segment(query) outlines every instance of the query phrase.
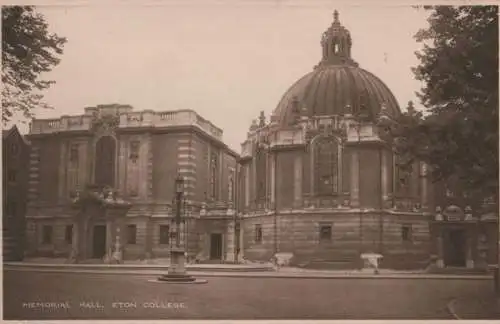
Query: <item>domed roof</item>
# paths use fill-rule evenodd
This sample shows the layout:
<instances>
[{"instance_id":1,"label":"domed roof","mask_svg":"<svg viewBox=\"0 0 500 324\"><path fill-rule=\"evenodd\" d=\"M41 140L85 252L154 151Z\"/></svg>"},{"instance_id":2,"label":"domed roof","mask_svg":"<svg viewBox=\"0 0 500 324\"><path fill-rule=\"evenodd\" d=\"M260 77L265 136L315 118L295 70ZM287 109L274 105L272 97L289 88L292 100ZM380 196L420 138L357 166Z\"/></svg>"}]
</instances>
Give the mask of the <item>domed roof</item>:
<instances>
[{"instance_id":1,"label":"domed roof","mask_svg":"<svg viewBox=\"0 0 500 324\"><path fill-rule=\"evenodd\" d=\"M297 114L308 116L337 115L343 115L346 110L346 106L350 106L354 113L364 108L372 118L376 118L383 105L389 115L397 116L401 113L398 103L389 88L375 75L359 67L357 63L351 58L351 47L352 43L349 31L340 24L337 10L334 14L334 21L329 29L324 33L322 38L323 58L313 71L307 74L294 83L284 95L275 110L273 114L280 124L287 124L293 121Z\"/></svg>"}]
</instances>

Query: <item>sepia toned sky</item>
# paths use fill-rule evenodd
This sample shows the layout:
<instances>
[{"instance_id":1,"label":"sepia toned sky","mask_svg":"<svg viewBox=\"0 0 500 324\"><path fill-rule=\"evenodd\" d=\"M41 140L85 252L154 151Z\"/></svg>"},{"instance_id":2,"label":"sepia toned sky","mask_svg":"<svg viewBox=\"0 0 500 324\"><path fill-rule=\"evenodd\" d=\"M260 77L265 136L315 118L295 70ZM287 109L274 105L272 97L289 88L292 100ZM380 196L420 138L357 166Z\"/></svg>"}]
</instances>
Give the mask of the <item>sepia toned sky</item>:
<instances>
[{"instance_id":1,"label":"sepia toned sky","mask_svg":"<svg viewBox=\"0 0 500 324\"><path fill-rule=\"evenodd\" d=\"M361 67L377 75L390 87L403 109L409 100L418 101L413 93L420 88L410 69L418 63L414 53L421 46L412 38L418 29L426 26L427 13L408 6L374 5L351 6L323 1L296 2L292 1L201 1L157 1L142 5L130 3L123 5L52 5L39 7L39 11L45 15L51 30L68 39L61 63L47 77L58 82L46 93L45 100L55 109L36 112L37 118L46 118L83 113L83 107L111 103L130 104L137 110L151 109L160 111L182 109L193 109L222 129L224 141L232 148L239 152L251 122L263 109L268 117L286 90L299 78L310 71L319 62L321 54L320 39L322 33L331 25L333 9L339 10L341 23L350 30L353 40L352 55Z\"/></svg>"}]
</instances>

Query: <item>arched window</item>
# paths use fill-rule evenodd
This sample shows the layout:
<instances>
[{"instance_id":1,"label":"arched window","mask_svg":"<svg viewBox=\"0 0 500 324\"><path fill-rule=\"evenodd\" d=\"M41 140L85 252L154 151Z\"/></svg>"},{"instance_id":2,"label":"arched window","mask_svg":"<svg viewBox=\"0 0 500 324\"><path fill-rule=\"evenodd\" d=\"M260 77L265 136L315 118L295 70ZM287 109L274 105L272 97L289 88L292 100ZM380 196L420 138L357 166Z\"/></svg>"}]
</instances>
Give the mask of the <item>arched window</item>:
<instances>
[{"instance_id":1,"label":"arched window","mask_svg":"<svg viewBox=\"0 0 500 324\"><path fill-rule=\"evenodd\" d=\"M410 195L411 191L410 190L413 168L408 166L404 166L404 160L400 157L396 156L395 171L395 186L396 194L402 196L406 196Z\"/></svg>"},{"instance_id":2,"label":"arched window","mask_svg":"<svg viewBox=\"0 0 500 324\"><path fill-rule=\"evenodd\" d=\"M103 136L98 140L96 144L95 165L95 183L99 185L106 186L115 187L115 168L116 150L116 146L115 139L110 136Z\"/></svg>"},{"instance_id":3,"label":"arched window","mask_svg":"<svg viewBox=\"0 0 500 324\"><path fill-rule=\"evenodd\" d=\"M317 195L324 196L333 195L338 193L339 168L338 167L338 145L336 139L333 137L323 137L316 140L313 147L314 161L314 189Z\"/></svg>"},{"instance_id":4,"label":"arched window","mask_svg":"<svg viewBox=\"0 0 500 324\"><path fill-rule=\"evenodd\" d=\"M257 200L262 200L266 198L266 184L267 164L267 160L266 162L267 155L264 147L258 147L256 151L255 159L256 167L256 178L257 194L256 196Z\"/></svg>"}]
</instances>

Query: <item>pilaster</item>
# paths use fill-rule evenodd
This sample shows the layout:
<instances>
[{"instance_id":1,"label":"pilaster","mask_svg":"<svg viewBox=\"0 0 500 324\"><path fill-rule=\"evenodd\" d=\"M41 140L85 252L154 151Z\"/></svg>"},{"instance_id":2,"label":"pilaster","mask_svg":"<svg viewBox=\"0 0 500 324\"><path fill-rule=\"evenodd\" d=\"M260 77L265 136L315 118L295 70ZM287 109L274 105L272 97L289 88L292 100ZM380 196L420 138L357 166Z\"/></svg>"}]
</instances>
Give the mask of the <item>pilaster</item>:
<instances>
[{"instance_id":1,"label":"pilaster","mask_svg":"<svg viewBox=\"0 0 500 324\"><path fill-rule=\"evenodd\" d=\"M29 169L28 192L28 202L31 204L37 201L39 197L40 168L40 147L36 144L31 147L29 162Z\"/></svg>"},{"instance_id":2,"label":"pilaster","mask_svg":"<svg viewBox=\"0 0 500 324\"><path fill-rule=\"evenodd\" d=\"M192 200L195 195L195 190L197 181L196 170L196 149L192 142L192 138L184 138L178 140L178 170L180 175L184 178L185 182L185 195L187 200Z\"/></svg>"},{"instance_id":3,"label":"pilaster","mask_svg":"<svg viewBox=\"0 0 500 324\"><path fill-rule=\"evenodd\" d=\"M388 156L388 152L382 148L381 153L381 193L383 205L382 208L384 208L384 204L389 198L389 189L390 191L389 185L390 185L389 181L390 177L389 172L389 165L390 161Z\"/></svg>"},{"instance_id":4,"label":"pilaster","mask_svg":"<svg viewBox=\"0 0 500 324\"><path fill-rule=\"evenodd\" d=\"M359 207L360 203L359 198L359 190L360 192L359 185L359 154L358 147L354 147L352 151L351 152L351 192L350 190L351 195L350 200L351 198L351 206L354 207Z\"/></svg>"},{"instance_id":5,"label":"pilaster","mask_svg":"<svg viewBox=\"0 0 500 324\"><path fill-rule=\"evenodd\" d=\"M471 235L467 235L466 244L466 268L470 268L470 269L474 268L474 260L472 251L473 245L473 239Z\"/></svg>"},{"instance_id":6,"label":"pilaster","mask_svg":"<svg viewBox=\"0 0 500 324\"><path fill-rule=\"evenodd\" d=\"M245 207L248 208L250 203L250 164L247 164L242 167L244 167L245 177Z\"/></svg>"},{"instance_id":7,"label":"pilaster","mask_svg":"<svg viewBox=\"0 0 500 324\"><path fill-rule=\"evenodd\" d=\"M444 254L443 237L441 231L439 231L437 238L437 252L438 252L436 264L438 268L444 268Z\"/></svg>"},{"instance_id":8,"label":"pilaster","mask_svg":"<svg viewBox=\"0 0 500 324\"><path fill-rule=\"evenodd\" d=\"M58 196L60 201L64 200L65 197L66 199L67 189L67 185L68 187L66 174L67 172L67 165L66 161L68 142L66 141L62 141L60 145L61 145L59 160L59 167L60 165L58 172L59 173L58 178L59 182L58 189Z\"/></svg>"},{"instance_id":9,"label":"pilaster","mask_svg":"<svg viewBox=\"0 0 500 324\"><path fill-rule=\"evenodd\" d=\"M231 262L235 261L235 224L234 220L227 222L226 240L225 257L225 261L227 261Z\"/></svg>"},{"instance_id":10,"label":"pilaster","mask_svg":"<svg viewBox=\"0 0 500 324\"><path fill-rule=\"evenodd\" d=\"M270 171L270 184L271 182L270 189L270 201L272 206L274 206L275 201L276 183L276 170L275 155L273 155L277 153L273 153L271 156Z\"/></svg>"},{"instance_id":11,"label":"pilaster","mask_svg":"<svg viewBox=\"0 0 500 324\"><path fill-rule=\"evenodd\" d=\"M302 200L302 169L303 171L302 164L302 156L299 154L297 154L294 159L294 205L300 205L300 204Z\"/></svg>"}]
</instances>

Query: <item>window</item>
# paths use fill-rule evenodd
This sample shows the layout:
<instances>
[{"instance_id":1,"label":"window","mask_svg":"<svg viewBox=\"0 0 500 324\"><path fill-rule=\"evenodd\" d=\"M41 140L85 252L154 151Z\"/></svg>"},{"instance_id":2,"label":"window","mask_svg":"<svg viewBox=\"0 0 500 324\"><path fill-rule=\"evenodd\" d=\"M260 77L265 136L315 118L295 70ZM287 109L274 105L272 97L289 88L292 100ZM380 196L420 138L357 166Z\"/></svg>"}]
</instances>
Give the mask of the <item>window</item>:
<instances>
[{"instance_id":1,"label":"window","mask_svg":"<svg viewBox=\"0 0 500 324\"><path fill-rule=\"evenodd\" d=\"M42 244L51 244L52 242L52 226L48 225L43 225L42 230Z\"/></svg>"},{"instance_id":2,"label":"window","mask_svg":"<svg viewBox=\"0 0 500 324\"><path fill-rule=\"evenodd\" d=\"M8 218L9 217L14 217L16 216L17 208L17 203L14 201L11 201L7 202L6 210Z\"/></svg>"},{"instance_id":3,"label":"window","mask_svg":"<svg viewBox=\"0 0 500 324\"><path fill-rule=\"evenodd\" d=\"M75 164L78 163L79 157L79 144L72 144L70 148L70 156L69 158L71 163Z\"/></svg>"},{"instance_id":4,"label":"window","mask_svg":"<svg viewBox=\"0 0 500 324\"><path fill-rule=\"evenodd\" d=\"M73 234L73 225L66 225L65 230L65 242L68 244L72 244Z\"/></svg>"},{"instance_id":5,"label":"window","mask_svg":"<svg viewBox=\"0 0 500 324\"><path fill-rule=\"evenodd\" d=\"M330 225L321 225L320 228L320 242L330 242L332 238L332 226Z\"/></svg>"},{"instance_id":6,"label":"window","mask_svg":"<svg viewBox=\"0 0 500 324\"><path fill-rule=\"evenodd\" d=\"M412 230L410 225L403 225L402 228L402 240L406 242L411 241L412 237Z\"/></svg>"},{"instance_id":7,"label":"window","mask_svg":"<svg viewBox=\"0 0 500 324\"><path fill-rule=\"evenodd\" d=\"M8 172L8 182L16 182L17 176L17 170L15 169L9 169Z\"/></svg>"},{"instance_id":8,"label":"window","mask_svg":"<svg viewBox=\"0 0 500 324\"><path fill-rule=\"evenodd\" d=\"M18 144L14 143L12 145L11 143L10 150L11 154L15 155L16 154L18 153L19 149L19 148Z\"/></svg>"},{"instance_id":9,"label":"window","mask_svg":"<svg viewBox=\"0 0 500 324\"><path fill-rule=\"evenodd\" d=\"M169 225L160 225L159 228L159 244L165 244L165 245L169 244L169 238L170 230Z\"/></svg>"},{"instance_id":10,"label":"window","mask_svg":"<svg viewBox=\"0 0 500 324\"><path fill-rule=\"evenodd\" d=\"M130 153L129 157L131 161L135 164L136 163L139 156L139 152L140 142L138 141L131 141L130 144Z\"/></svg>"},{"instance_id":11,"label":"window","mask_svg":"<svg viewBox=\"0 0 500 324\"><path fill-rule=\"evenodd\" d=\"M257 243L261 243L262 241L263 236L262 233L262 225L258 224L256 225L255 226L255 242Z\"/></svg>"},{"instance_id":12,"label":"window","mask_svg":"<svg viewBox=\"0 0 500 324\"><path fill-rule=\"evenodd\" d=\"M136 244L136 234L137 230L136 225L128 225L127 228L127 243L130 244Z\"/></svg>"},{"instance_id":13,"label":"window","mask_svg":"<svg viewBox=\"0 0 500 324\"><path fill-rule=\"evenodd\" d=\"M333 195L338 192L338 146L334 137L325 137L320 139L315 143L314 152L314 157L315 161L314 165L315 179L315 190L318 195L325 196Z\"/></svg>"}]
</instances>

